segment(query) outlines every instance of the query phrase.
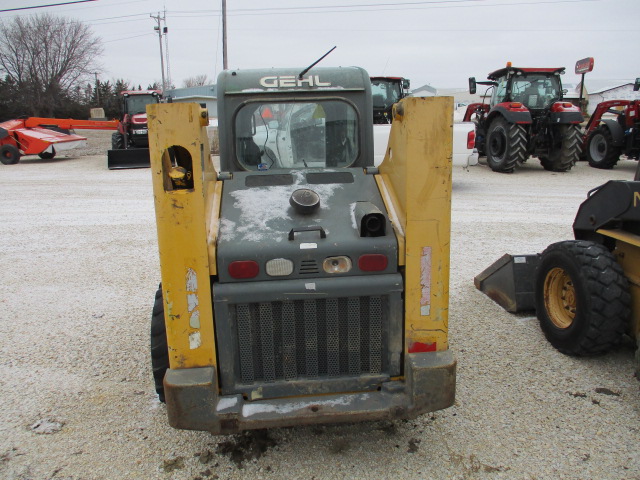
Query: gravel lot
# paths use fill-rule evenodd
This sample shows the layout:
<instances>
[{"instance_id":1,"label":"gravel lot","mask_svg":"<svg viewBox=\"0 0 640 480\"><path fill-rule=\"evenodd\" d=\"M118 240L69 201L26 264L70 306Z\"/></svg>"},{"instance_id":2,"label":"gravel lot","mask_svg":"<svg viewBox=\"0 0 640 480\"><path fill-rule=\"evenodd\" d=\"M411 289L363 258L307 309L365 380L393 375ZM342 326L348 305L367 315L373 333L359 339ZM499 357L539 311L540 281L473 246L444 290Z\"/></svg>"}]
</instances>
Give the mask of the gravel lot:
<instances>
[{"instance_id":1,"label":"gravel lot","mask_svg":"<svg viewBox=\"0 0 640 480\"><path fill-rule=\"evenodd\" d=\"M16 166L0 166L1 211L0 296L0 384L4 406L0 412L0 479L139 479L313 478L556 479L640 479L640 382L633 377L633 349L630 342L604 357L579 359L562 356L545 341L533 316L508 314L473 287L473 278L504 253L536 253L555 241L571 238L573 216L588 190L610 179L632 179L636 162L623 160L613 171L594 170L582 162L565 175L546 172L533 159L513 175L494 174L485 165L454 171L450 322L450 343L458 361L458 386L456 406L413 421L281 429L228 437L174 430L167 425L165 408L154 395L148 353L150 311L159 276L150 169L110 171L105 166L110 132L80 132L89 136L89 148L49 161L27 156Z\"/></svg>"}]
</instances>

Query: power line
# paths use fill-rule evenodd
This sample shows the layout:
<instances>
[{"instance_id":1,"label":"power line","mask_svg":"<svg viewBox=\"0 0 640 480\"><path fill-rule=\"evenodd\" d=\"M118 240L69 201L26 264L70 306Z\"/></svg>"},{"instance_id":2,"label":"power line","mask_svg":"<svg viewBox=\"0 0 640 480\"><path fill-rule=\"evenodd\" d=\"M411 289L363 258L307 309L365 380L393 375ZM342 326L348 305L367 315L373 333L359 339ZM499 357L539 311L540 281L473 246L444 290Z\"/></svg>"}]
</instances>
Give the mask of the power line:
<instances>
[{"instance_id":1,"label":"power line","mask_svg":"<svg viewBox=\"0 0 640 480\"><path fill-rule=\"evenodd\" d=\"M109 43L126 40L136 38L147 36L156 36L152 33L144 33L146 34L134 35L136 36L123 37L111 40L103 40L103 43Z\"/></svg>"},{"instance_id":2,"label":"power line","mask_svg":"<svg viewBox=\"0 0 640 480\"><path fill-rule=\"evenodd\" d=\"M432 0L428 1L388 3L365 4L309 6L297 7L281 7L236 9L228 10L228 16L266 15L336 13L345 12L374 11L424 9L463 8L515 6L545 4L577 3L598 2L603 0L534 0L524 2L520 1L508 3L493 3L489 4L483 3L491 0ZM166 12L179 17L188 18L207 16L217 16L221 14L220 10L176 10Z\"/></svg>"},{"instance_id":3,"label":"power line","mask_svg":"<svg viewBox=\"0 0 640 480\"><path fill-rule=\"evenodd\" d=\"M7 9L0 9L0 13L6 12L35 9L51 7L68 5L82 3L93 2L98 0L73 0L75 1L70 1L53 4L41 5L36 6L20 7L13 8Z\"/></svg>"}]
</instances>

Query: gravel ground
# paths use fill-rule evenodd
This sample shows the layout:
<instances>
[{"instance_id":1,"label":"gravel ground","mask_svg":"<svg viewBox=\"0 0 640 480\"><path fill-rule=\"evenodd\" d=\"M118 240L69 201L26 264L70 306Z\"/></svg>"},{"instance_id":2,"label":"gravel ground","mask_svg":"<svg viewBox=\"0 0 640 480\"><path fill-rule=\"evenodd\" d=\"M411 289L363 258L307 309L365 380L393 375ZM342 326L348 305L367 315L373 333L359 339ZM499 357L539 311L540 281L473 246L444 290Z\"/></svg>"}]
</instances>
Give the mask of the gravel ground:
<instances>
[{"instance_id":1,"label":"gravel ground","mask_svg":"<svg viewBox=\"0 0 640 480\"><path fill-rule=\"evenodd\" d=\"M0 387L4 404L0 414L0 479L148 479L305 478L564 479L640 479L640 384L633 376L633 349L630 342L604 357L575 359L559 354L545 341L533 316L508 314L473 287L473 278L504 253L536 253L555 241L571 238L571 222L587 191L609 179L631 179L637 163L623 160L613 171L594 170L582 163L566 174L544 172L534 159L513 175L494 174L485 165L454 171L451 264L450 341L458 362L458 397L454 407L409 421L282 429L231 436L173 430L167 425L165 408L154 396L148 354L149 317L159 276L150 169L107 171L105 158L111 132L80 132L89 136L89 148L51 161L26 156L17 166L0 166L0 189L2 193L0 269Z\"/></svg>"}]
</instances>

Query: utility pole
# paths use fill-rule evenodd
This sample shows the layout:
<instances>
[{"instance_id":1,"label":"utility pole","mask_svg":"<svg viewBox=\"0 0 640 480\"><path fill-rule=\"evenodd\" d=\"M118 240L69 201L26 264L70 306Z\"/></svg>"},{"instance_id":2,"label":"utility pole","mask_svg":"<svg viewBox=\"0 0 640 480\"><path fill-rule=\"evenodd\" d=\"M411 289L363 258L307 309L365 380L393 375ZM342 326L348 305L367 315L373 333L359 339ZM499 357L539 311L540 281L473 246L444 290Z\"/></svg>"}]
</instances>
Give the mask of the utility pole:
<instances>
[{"instance_id":1,"label":"utility pole","mask_svg":"<svg viewBox=\"0 0 640 480\"><path fill-rule=\"evenodd\" d=\"M162 39L163 30L161 27L160 22L165 20L164 15L160 18L160 11L157 16L150 15L150 17L157 21L157 25L153 27L158 33L159 38L160 54L161 65L162 79L162 90L164 95L166 88L165 74L164 65L164 58L163 54Z\"/></svg>"},{"instance_id":2,"label":"utility pole","mask_svg":"<svg viewBox=\"0 0 640 480\"><path fill-rule=\"evenodd\" d=\"M164 24L163 31L165 39L165 47L166 69L166 79L167 87L172 89L172 84L170 62L170 58L168 38L168 28L166 22L166 7L163 13L163 18Z\"/></svg>"},{"instance_id":3,"label":"utility pole","mask_svg":"<svg viewBox=\"0 0 640 480\"><path fill-rule=\"evenodd\" d=\"M223 49L223 70L227 70L228 66L227 57L227 36L226 13L226 0L222 0L222 30L223 30L222 34L223 38L222 37Z\"/></svg>"},{"instance_id":4,"label":"utility pole","mask_svg":"<svg viewBox=\"0 0 640 480\"><path fill-rule=\"evenodd\" d=\"M100 102L98 78L98 72L94 72L95 78L96 91L97 101L97 105L99 108Z\"/></svg>"}]
</instances>

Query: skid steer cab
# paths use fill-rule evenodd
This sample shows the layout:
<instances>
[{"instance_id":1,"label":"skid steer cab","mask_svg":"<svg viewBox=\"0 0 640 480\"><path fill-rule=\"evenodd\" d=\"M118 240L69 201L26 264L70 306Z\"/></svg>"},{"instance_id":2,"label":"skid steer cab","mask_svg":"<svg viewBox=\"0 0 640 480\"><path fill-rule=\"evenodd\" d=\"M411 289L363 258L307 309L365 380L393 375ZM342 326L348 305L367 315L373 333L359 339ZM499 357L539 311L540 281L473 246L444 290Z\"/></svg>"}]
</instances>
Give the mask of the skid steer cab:
<instances>
[{"instance_id":1,"label":"skid steer cab","mask_svg":"<svg viewBox=\"0 0 640 480\"><path fill-rule=\"evenodd\" d=\"M226 433L250 429L310 424L408 418L450 406L454 401L456 364L448 345L448 304L452 126L439 119L452 117L451 98L409 99L396 106L387 156L378 169L373 167L371 82L365 70L352 68L316 68L301 76L298 69L223 71L218 78L220 159L218 169L214 168L206 136L207 112L195 104L160 104L148 106L151 158L162 282L153 309L151 332L152 363L157 393L167 405L169 422L173 427Z\"/></svg>"},{"instance_id":2,"label":"skid steer cab","mask_svg":"<svg viewBox=\"0 0 640 480\"><path fill-rule=\"evenodd\" d=\"M490 103L475 103L468 105L464 120L476 122L476 146L481 155L486 155L488 165L494 172L511 173L532 155L537 157L545 170L560 172L569 171L578 159L582 150L582 133L580 127L583 117L578 107L569 102L563 101L563 91L560 76L565 73L565 68L514 68L509 61L506 67L490 73L487 81L477 82L474 77L469 78L469 92L475 94L478 85L487 85L492 92Z\"/></svg>"}]
</instances>

